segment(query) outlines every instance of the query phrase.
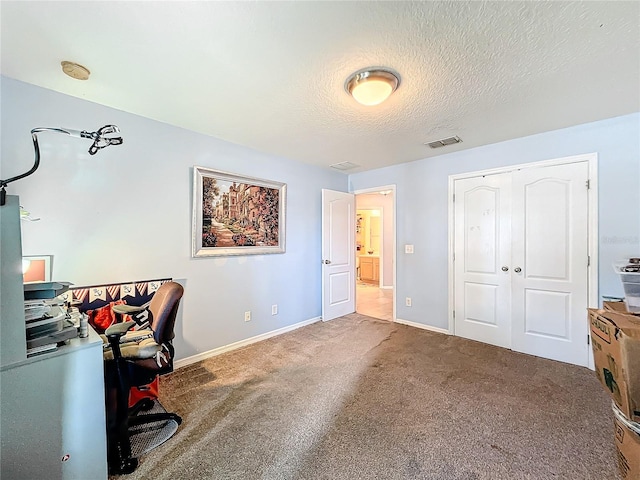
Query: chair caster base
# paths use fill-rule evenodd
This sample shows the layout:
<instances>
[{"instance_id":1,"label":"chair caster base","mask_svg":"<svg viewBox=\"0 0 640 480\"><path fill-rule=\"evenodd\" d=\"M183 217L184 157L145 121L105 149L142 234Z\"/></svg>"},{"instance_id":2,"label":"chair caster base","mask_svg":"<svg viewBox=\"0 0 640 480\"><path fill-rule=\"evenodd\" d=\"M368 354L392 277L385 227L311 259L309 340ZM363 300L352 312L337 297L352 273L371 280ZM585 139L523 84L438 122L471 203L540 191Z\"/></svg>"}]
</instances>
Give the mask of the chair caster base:
<instances>
[{"instance_id":1,"label":"chair caster base","mask_svg":"<svg viewBox=\"0 0 640 480\"><path fill-rule=\"evenodd\" d=\"M137 415L141 412L150 410L154 407L155 403L153 399L149 398L145 398L140 400L133 406L129 410L129 417Z\"/></svg>"},{"instance_id":2,"label":"chair caster base","mask_svg":"<svg viewBox=\"0 0 640 480\"><path fill-rule=\"evenodd\" d=\"M115 464L109 463L108 471L109 475L120 475L129 474L136 470L138 463L138 459L134 458L128 458L124 459L119 459Z\"/></svg>"},{"instance_id":3,"label":"chair caster base","mask_svg":"<svg viewBox=\"0 0 640 480\"><path fill-rule=\"evenodd\" d=\"M145 398L139 402L140 406L139 408L143 411L147 411L150 410L154 407L155 403L153 399L149 398Z\"/></svg>"}]
</instances>

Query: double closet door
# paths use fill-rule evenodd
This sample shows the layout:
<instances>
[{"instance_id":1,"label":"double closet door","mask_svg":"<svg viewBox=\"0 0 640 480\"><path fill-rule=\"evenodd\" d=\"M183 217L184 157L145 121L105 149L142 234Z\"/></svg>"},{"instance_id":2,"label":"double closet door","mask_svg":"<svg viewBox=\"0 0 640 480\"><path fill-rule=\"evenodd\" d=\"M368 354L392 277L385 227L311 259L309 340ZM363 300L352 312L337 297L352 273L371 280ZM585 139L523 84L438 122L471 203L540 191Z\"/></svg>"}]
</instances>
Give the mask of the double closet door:
<instances>
[{"instance_id":1,"label":"double closet door","mask_svg":"<svg viewBox=\"0 0 640 480\"><path fill-rule=\"evenodd\" d=\"M580 365L588 364L588 327L586 317L588 295L588 161L568 164L526 168L511 172L454 180L454 276L455 334L464 337L534 355Z\"/></svg>"}]
</instances>

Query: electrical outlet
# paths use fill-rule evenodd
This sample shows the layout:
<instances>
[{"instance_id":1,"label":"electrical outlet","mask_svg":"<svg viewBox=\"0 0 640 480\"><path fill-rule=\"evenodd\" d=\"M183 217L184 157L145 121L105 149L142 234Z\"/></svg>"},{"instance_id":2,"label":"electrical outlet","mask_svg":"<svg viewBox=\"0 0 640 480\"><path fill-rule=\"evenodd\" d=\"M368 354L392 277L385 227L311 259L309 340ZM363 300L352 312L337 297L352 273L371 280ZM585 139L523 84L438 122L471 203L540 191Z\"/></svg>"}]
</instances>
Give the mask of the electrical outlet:
<instances>
[{"instance_id":1,"label":"electrical outlet","mask_svg":"<svg viewBox=\"0 0 640 480\"><path fill-rule=\"evenodd\" d=\"M408 254L413 254L414 252L414 246L411 244L406 244L405 247L405 253Z\"/></svg>"},{"instance_id":2,"label":"electrical outlet","mask_svg":"<svg viewBox=\"0 0 640 480\"><path fill-rule=\"evenodd\" d=\"M277 315L278 313L278 306L277 304L273 304L271 308L271 314L273 315Z\"/></svg>"},{"instance_id":3,"label":"electrical outlet","mask_svg":"<svg viewBox=\"0 0 640 480\"><path fill-rule=\"evenodd\" d=\"M405 305L408 307L411 307L412 305L412 301L411 297L406 297L405 301Z\"/></svg>"},{"instance_id":4,"label":"electrical outlet","mask_svg":"<svg viewBox=\"0 0 640 480\"><path fill-rule=\"evenodd\" d=\"M251 311L246 311L244 315L244 321L247 322L251 320Z\"/></svg>"}]
</instances>

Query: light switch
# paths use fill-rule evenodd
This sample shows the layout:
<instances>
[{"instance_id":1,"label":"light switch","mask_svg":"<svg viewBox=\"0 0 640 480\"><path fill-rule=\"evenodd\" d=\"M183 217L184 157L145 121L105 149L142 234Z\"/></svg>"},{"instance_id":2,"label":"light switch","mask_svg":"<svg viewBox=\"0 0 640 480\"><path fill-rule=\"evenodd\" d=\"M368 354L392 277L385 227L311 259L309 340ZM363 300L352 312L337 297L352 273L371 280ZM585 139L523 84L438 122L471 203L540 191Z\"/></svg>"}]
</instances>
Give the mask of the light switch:
<instances>
[{"instance_id":1,"label":"light switch","mask_svg":"<svg viewBox=\"0 0 640 480\"><path fill-rule=\"evenodd\" d=\"M405 253L409 254L413 254L414 252L414 246L409 244L405 245Z\"/></svg>"}]
</instances>

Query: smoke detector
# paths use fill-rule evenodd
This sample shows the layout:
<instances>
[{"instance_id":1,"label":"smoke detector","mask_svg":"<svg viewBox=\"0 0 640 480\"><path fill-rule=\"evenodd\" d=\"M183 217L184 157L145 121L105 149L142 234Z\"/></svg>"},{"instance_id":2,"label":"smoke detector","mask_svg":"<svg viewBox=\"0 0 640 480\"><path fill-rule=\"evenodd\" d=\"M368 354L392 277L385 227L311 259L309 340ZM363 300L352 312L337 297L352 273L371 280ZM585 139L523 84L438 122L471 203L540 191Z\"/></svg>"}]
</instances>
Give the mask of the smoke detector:
<instances>
[{"instance_id":1,"label":"smoke detector","mask_svg":"<svg viewBox=\"0 0 640 480\"><path fill-rule=\"evenodd\" d=\"M87 68L82 65L78 64L74 62L66 61L61 62L62 69L64 73L72 78L79 80L86 80L90 77L90 72Z\"/></svg>"}]
</instances>

